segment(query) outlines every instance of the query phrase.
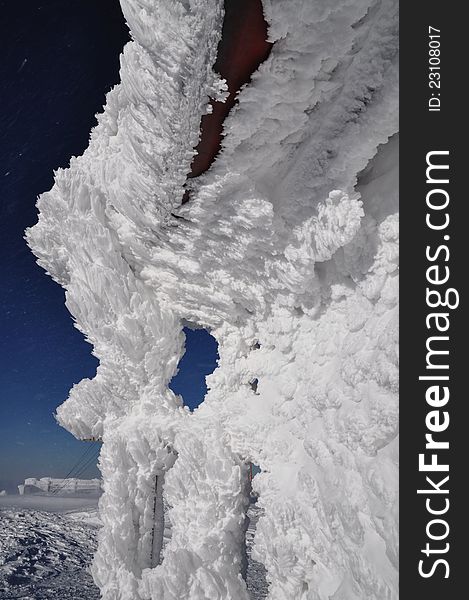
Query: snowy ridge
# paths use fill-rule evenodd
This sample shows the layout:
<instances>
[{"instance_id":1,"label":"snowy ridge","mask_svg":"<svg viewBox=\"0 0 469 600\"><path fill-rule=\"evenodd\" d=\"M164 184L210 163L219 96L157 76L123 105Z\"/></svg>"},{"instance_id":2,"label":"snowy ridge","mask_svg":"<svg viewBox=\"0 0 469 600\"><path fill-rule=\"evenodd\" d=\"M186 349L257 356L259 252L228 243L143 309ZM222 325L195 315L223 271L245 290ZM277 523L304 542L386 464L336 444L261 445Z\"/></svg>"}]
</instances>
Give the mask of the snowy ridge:
<instances>
[{"instance_id":1,"label":"snowy ridge","mask_svg":"<svg viewBox=\"0 0 469 600\"><path fill-rule=\"evenodd\" d=\"M222 20L221 2L205 0L158 1L128 0L121 2L134 38L122 55L121 84L112 90L84 155L71 161L70 169L57 171L54 188L39 198L39 223L27 232L28 242L42 265L65 288L68 307L101 361L95 378L78 383L58 411L59 421L79 438L103 437L101 464L105 492L99 504L103 522L92 572L106 600L248 599L242 575L248 489L246 459L262 467L253 482L262 511L254 541L253 557L266 565L270 600L393 600L397 598L397 136L397 9L395 1L264 0L273 48L226 121L223 150L210 170L192 183L191 201L180 207L184 183L209 95L220 95L224 89L212 71ZM219 343L220 365L208 379L210 389L203 404L191 415L167 386L183 353L182 319L209 328ZM157 565L163 538L162 489L171 507L172 537ZM255 393L249 383L254 377L259 382Z\"/></svg>"},{"instance_id":2,"label":"snowy ridge","mask_svg":"<svg viewBox=\"0 0 469 600\"><path fill-rule=\"evenodd\" d=\"M69 494L94 494L99 495L101 492L101 480L97 479L80 479L76 478L60 479L48 477L40 478L26 478L23 484L18 486L20 495L31 493L42 492L64 495Z\"/></svg>"}]
</instances>

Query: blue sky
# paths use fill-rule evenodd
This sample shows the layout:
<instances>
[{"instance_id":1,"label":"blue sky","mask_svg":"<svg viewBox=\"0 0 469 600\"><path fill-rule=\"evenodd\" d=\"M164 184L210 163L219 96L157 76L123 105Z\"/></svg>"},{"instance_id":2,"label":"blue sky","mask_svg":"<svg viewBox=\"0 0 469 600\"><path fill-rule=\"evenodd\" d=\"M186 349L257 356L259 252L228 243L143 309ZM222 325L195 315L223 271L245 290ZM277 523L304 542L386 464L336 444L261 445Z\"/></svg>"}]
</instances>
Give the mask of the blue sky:
<instances>
[{"instance_id":1,"label":"blue sky","mask_svg":"<svg viewBox=\"0 0 469 600\"><path fill-rule=\"evenodd\" d=\"M206 330L202 329L191 330L184 327L184 332L186 336L185 353L178 366L180 370L170 383L170 388L176 393L182 395L185 405L193 410L202 402L207 389L205 381L205 376L213 372L217 365L218 355L218 345L216 341Z\"/></svg>"}]
</instances>

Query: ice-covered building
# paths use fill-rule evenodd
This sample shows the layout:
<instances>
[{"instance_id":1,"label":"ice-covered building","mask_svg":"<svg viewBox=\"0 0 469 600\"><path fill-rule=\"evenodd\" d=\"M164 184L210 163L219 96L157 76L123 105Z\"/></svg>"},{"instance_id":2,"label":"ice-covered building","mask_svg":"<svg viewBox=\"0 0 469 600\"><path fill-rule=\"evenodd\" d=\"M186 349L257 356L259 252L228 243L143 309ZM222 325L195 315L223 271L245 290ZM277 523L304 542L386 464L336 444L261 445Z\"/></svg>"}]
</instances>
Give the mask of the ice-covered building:
<instances>
[{"instance_id":1,"label":"ice-covered building","mask_svg":"<svg viewBox=\"0 0 469 600\"><path fill-rule=\"evenodd\" d=\"M18 488L20 495L26 495L40 493L44 493L58 495L91 495L96 496L102 493L102 483L100 479L83 479L71 478L65 479L46 477L40 478L29 478L25 479L24 484L20 484Z\"/></svg>"},{"instance_id":2,"label":"ice-covered building","mask_svg":"<svg viewBox=\"0 0 469 600\"><path fill-rule=\"evenodd\" d=\"M397 260L398 256L397 153L397 8L395 0L263 0L273 50L241 93L226 122L222 152L207 173L190 181L191 200L182 206L184 187L209 97L221 95L224 87L212 70L223 20L222 0L121 0L133 38L121 57L121 83L110 92L86 152L56 173L54 187L38 199L39 221L26 236L41 265L66 289L66 304L100 361L96 377L73 386L67 401L57 410L58 421L78 438L102 438L100 465L105 485L100 507L103 523L92 572L105 600L246 600L249 596L242 576L250 461L262 468L252 481L262 513L255 534L253 556L266 567L270 600L395 600L397 596ZM202 405L191 414L168 386L184 350L183 324L189 322L208 329L218 342L219 365L208 379L209 390ZM163 553L163 495L170 508L172 536Z\"/></svg>"}]
</instances>

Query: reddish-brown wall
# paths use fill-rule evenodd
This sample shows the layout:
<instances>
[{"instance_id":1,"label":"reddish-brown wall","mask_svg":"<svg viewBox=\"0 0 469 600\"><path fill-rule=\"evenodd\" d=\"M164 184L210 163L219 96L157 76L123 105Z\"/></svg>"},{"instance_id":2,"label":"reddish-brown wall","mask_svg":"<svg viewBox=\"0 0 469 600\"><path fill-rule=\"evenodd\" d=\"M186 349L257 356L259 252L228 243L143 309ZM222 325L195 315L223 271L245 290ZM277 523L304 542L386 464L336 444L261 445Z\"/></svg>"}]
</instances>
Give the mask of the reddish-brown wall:
<instances>
[{"instance_id":1,"label":"reddish-brown wall","mask_svg":"<svg viewBox=\"0 0 469 600\"><path fill-rule=\"evenodd\" d=\"M188 177L197 177L209 168L219 151L222 139L223 123L228 113L235 103L235 96L242 86L250 81L251 75L268 56L273 45L266 41L267 33L267 24L264 18L261 0L225 0L225 16L221 40L219 44L217 58L214 69L223 78L227 80L229 96L225 103L211 101L213 112L201 118L201 140L196 148L197 153L194 157ZM184 201L188 200L187 193Z\"/></svg>"}]
</instances>

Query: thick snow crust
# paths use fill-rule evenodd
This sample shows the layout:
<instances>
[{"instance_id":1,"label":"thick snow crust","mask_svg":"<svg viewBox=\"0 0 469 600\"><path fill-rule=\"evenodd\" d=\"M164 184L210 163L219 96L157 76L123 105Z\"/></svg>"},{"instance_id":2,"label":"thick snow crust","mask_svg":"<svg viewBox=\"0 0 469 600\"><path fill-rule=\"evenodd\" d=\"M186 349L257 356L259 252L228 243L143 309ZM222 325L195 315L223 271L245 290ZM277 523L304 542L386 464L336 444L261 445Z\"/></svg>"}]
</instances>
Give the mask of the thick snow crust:
<instances>
[{"instance_id":1,"label":"thick snow crust","mask_svg":"<svg viewBox=\"0 0 469 600\"><path fill-rule=\"evenodd\" d=\"M183 188L209 95L222 95L223 85L212 72L223 16L220 0L121 0L134 40L127 45L121 58L121 83L110 92L87 151L56 175L54 187L38 199L39 223L27 232L28 242L46 271L66 289L66 304L100 361L96 377L74 386L67 401L57 411L59 422L79 438L103 438L100 465L105 483L100 507L103 523L92 572L105 600L243 600L249 598L243 575L249 487L247 460L262 467L253 482L260 511L252 556L266 567L270 600L389 600L397 598L397 94L397 9L395 0L264 0L273 51L239 95L239 103L226 120L223 150L207 174L191 182L191 200L181 208ZM208 379L209 391L203 403L192 415L167 386L184 351L183 323L207 327L219 343L219 366ZM163 536L163 494L171 508L172 536L158 565Z\"/></svg>"}]
</instances>

